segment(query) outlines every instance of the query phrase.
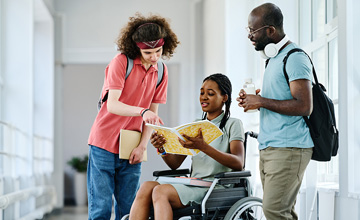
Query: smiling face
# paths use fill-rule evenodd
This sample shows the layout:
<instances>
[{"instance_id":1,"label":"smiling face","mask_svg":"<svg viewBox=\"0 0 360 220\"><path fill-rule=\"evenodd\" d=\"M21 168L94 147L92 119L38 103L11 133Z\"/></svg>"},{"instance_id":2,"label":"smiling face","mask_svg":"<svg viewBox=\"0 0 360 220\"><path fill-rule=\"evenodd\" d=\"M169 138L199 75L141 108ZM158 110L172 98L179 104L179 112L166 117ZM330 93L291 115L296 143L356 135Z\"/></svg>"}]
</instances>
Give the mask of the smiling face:
<instances>
[{"instance_id":1,"label":"smiling face","mask_svg":"<svg viewBox=\"0 0 360 220\"><path fill-rule=\"evenodd\" d=\"M200 90L200 103L203 111L208 113L207 117L211 120L216 117L222 113L222 108L225 102L227 101L228 97L227 95L222 95L218 85L215 81L210 80L206 80L202 85L202 86Z\"/></svg>"},{"instance_id":2,"label":"smiling face","mask_svg":"<svg viewBox=\"0 0 360 220\"><path fill-rule=\"evenodd\" d=\"M270 26L266 27L262 21L262 17L255 12L253 12L249 15L248 22L248 27L250 30L250 34L248 34L248 37L252 43L255 47L255 50L259 51L260 50L264 50L265 46L270 43L272 43L272 40L268 37L267 32L269 28L273 28Z\"/></svg>"},{"instance_id":3,"label":"smiling face","mask_svg":"<svg viewBox=\"0 0 360 220\"><path fill-rule=\"evenodd\" d=\"M162 54L163 49L162 46L161 47L150 49L140 49L141 55L141 60L143 65L148 66L152 65L156 65L158 61Z\"/></svg>"}]
</instances>

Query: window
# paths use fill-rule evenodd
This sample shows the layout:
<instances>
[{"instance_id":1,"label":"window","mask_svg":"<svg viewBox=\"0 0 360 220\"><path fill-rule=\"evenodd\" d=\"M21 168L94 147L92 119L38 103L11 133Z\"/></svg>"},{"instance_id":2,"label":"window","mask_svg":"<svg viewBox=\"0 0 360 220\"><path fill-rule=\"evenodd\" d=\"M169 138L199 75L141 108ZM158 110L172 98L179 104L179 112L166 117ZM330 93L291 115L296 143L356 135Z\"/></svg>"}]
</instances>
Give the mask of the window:
<instances>
[{"instance_id":1,"label":"window","mask_svg":"<svg viewBox=\"0 0 360 220\"><path fill-rule=\"evenodd\" d=\"M304 1L299 1L300 5L300 44L312 58L317 74L319 82L323 84L327 89L327 94L334 101L336 118L338 119L338 58L337 54L338 50L337 17L337 0L306 0ZM318 183L323 183L327 182L338 183L339 173L339 166L338 155L329 162L325 162L317 163L317 167Z\"/></svg>"},{"instance_id":2,"label":"window","mask_svg":"<svg viewBox=\"0 0 360 220\"><path fill-rule=\"evenodd\" d=\"M54 100L54 26L52 18L46 7L41 1L37 1L34 9L32 2L25 3L16 1L0 0L0 176L11 176L15 178L20 176L53 172ZM17 51L21 48L24 54L32 54L32 56L25 56L19 60ZM12 100L27 100L20 103ZM12 27L20 26L24 28L12 28ZM34 20L27 19L34 16Z\"/></svg>"},{"instance_id":3,"label":"window","mask_svg":"<svg viewBox=\"0 0 360 220\"><path fill-rule=\"evenodd\" d=\"M33 101L32 106L33 112L32 116L33 120L33 139L32 137L33 153L32 157L33 165L33 172L36 174L48 174L52 173L54 169L53 152L54 145L53 141L54 133L54 79L54 24L51 15L45 5L45 4L38 2L35 12L35 18L33 28L33 35L34 39L33 44L33 65L34 69L33 76ZM44 91L48 91L45 94Z\"/></svg>"},{"instance_id":4,"label":"window","mask_svg":"<svg viewBox=\"0 0 360 220\"><path fill-rule=\"evenodd\" d=\"M3 20L2 5L2 0L0 0L0 121L2 120L2 102L1 100L3 100L2 93L3 87L4 81L3 83L2 69L3 65L2 64L2 29L3 25L2 22L4 19ZM2 139L1 138L1 133L0 134L0 144ZM0 128L0 133L1 131L1 129ZM1 152L1 147L0 150Z\"/></svg>"},{"instance_id":5,"label":"window","mask_svg":"<svg viewBox=\"0 0 360 220\"><path fill-rule=\"evenodd\" d=\"M346 137L346 146L340 146L347 149L347 155L341 155L341 158L346 158L347 165L347 170L341 170L341 177L348 177L348 189L349 193L354 195L359 199L360 191L360 173L358 169L360 165L359 154L360 156L360 137L359 139L360 121L359 109L360 107L360 85L359 80L360 72L360 68L358 64L360 45L357 43L360 36L360 22L358 9L360 8L360 1L356 0L353 0L346 4L351 6L347 8L345 16L343 10L340 11L342 16L346 17L346 24L344 20L341 21L341 38L339 38L339 45L341 45L338 49L342 56L338 58L341 60L340 67L341 69L346 71L340 73L340 91L342 92L345 88L347 92L341 93L340 98L348 100L347 101L346 105L342 105L338 108L342 109L340 113L346 120L341 119L341 124L346 133L342 132L341 131L342 137ZM341 99L342 104L345 103ZM344 126L344 120L346 125ZM344 139L340 140L343 142Z\"/></svg>"},{"instance_id":6,"label":"window","mask_svg":"<svg viewBox=\"0 0 360 220\"><path fill-rule=\"evenodd\" d=\"M0 0L0 176L3 176L4 172L4 156L5 158L4 149L4 132L5 126L2 122L2 116L3 94L3 87L4 83L3 78L2 72L3 74L2 55L2 32L3 22L2 24L3 19L3 15L2 11L3 9L2 4L2 0Z\"/></svg>"}]
</instances>

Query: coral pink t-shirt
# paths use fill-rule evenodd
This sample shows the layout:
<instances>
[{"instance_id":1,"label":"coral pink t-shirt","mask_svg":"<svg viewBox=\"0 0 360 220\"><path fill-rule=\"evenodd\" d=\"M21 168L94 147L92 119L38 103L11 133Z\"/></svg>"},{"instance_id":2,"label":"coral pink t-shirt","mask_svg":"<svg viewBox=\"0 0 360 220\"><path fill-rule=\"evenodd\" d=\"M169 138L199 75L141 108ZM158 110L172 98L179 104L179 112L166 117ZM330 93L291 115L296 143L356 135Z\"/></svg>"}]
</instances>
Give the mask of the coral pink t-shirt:
<instances>
[{"instance_id":1,"label":"coral pink t-shirt","mask_svg":"<svg viewBox=\"0 0 360 220\"><path fill-rule=\"evenodd\" d=\"M146 71L139 58L134 59L134 63L132 71L125 82L125 79L127 60L126 56L122 54L119 54L114 57L105 70L105 76L102 94L102 98L110 90L122 90L122 93L119 99L119 101L128 105L141 107L144 108L149 108L152 103L166 103L168 76L167 68L164 63L164 72L162 81L157 88L156 86L158 77L157 70L157 65L152 66ZM115 154L119 154L119 139L120 129L142 131L143 120L141 116L134 117L126 116L121 116L107 112L107 100L102 106L91 129L88 141L88 145L93 145L106 150Z\"/></svg>"}]
</instances>

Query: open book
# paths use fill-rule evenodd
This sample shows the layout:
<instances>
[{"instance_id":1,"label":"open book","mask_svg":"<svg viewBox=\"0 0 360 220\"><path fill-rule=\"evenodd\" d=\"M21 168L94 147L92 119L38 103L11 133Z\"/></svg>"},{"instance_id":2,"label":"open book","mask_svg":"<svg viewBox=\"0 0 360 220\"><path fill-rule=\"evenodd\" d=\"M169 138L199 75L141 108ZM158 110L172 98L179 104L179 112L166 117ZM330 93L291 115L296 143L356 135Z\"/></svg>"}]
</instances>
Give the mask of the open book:
<instances>
[{"instance_id":1,"label":"open book","mask_svg":"<svg viewBox=\"0 0 360 220\"><path fill-rule=\"evenodd\" d=\"M209 181L197 178L185 177L173 177L161 176L156 179L156 181L157 181L170 184L182 184L196 186L206 187L210 187L212 183L212 181Z\"/></svg>"},{"instance_id":2,"label":"open book","mask_svg":"<svg viewBox=\"0 0 360 220\"><path fill-rule=\"evenodd\" d=\"M166 153L174 154L189 155L193 156L200 152L200 150L194 149L188 149L183 147L179 142L178 138L185 140L181 133L191 137L195 137L199 134L199 130L201 127L204 140L207 144L209 144L216 139L222 135L223 133L216 125L211 122L207 120L201 120L203 121L198 121L190 123L185 124L174 128L171 128L149 124L145 124L158 132L158 134L162 134L165 138L166 142L163 147L164 147Z\"/></svg>"}]
</instances>

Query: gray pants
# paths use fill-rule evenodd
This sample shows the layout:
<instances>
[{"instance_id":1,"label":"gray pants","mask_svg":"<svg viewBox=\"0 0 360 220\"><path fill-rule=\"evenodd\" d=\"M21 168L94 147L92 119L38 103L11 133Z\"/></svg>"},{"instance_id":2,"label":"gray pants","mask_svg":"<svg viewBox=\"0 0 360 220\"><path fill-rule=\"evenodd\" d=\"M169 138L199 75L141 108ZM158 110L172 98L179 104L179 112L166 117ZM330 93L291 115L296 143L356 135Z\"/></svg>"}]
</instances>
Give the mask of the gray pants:
<instances>
[{"instance_id":1,"label":"gray pants","mask_svg":"<svg viewBox=\"0 0 360 220\"><path fill-rule=\"evenodd\" d=\"M269 147L260 151L260 160L259 164L261 180L264 193L263 198L263 209L267 220L297 220L298 218L294 210L296 199L303 177L306 168L311 158L313 150L312 148L303 149L301 148L283 148Z\"/></svg>"}]
</instances>

